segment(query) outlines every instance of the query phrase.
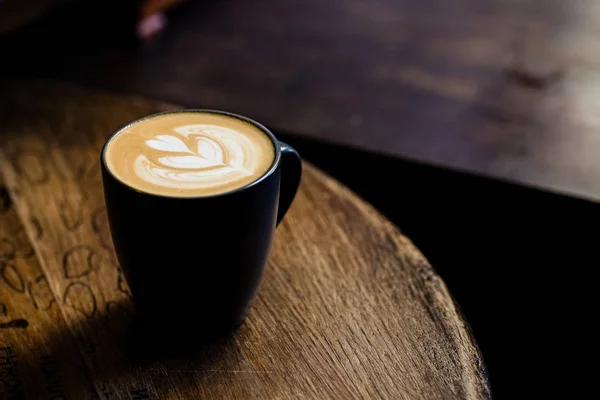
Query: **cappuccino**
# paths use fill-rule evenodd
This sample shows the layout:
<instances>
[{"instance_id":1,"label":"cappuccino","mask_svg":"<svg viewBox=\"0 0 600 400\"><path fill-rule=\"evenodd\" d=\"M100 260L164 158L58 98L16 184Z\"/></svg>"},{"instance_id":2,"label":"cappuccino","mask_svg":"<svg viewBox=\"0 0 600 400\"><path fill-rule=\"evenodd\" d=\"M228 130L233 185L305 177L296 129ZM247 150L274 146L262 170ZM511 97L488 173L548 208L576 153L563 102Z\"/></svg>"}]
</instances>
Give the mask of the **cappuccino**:
<instances>
[{"instance_id":1,"label":"cappuccino","mask_svg":"<svg viewBox=\"0 0 600 400\"><path fill-rule=\"evenodd\" d=\"M118 179L127 185L139 191L166 196L185 197L209 196L227 192L243 187L253 182L265 174L273 164L275 157L275 145L267 133L254 124L233 116L205 111L183 111L179 112L159 114L137 121L116 133L107 143L104 154L106 164L111 173Z\"/></svg>"}]
</instances>

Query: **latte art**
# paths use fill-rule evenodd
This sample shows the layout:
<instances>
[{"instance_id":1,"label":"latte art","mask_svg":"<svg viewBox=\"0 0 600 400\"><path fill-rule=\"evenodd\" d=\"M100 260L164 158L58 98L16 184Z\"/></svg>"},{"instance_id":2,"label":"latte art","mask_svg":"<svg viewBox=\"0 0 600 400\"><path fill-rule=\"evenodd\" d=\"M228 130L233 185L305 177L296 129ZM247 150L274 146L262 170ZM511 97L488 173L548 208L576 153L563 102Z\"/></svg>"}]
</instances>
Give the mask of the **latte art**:
<instances>
[{"instance_id":1,"label":"latte art","mask_svg":"<svg viewBox=\"0 0 600 400\"><path fill-rule=\"evenodd\" d=\"M180 195L208 195L243 186L255 180L266 171L273 161L274 153L273 145L267 136L256 127L246 122L225 115L189 112L161 115L140 121L117 135L109 142L106 155L109 167L119 178L128 177L123 180L142 190L163 194ZM178 122L197 122L203 123L187 123L179 126Z\"/></svg>"},{"instance_id":2,"label":"latte art","mask_svg":"<svg viewBox=\"0 0 600 400\"><path fill-rule=\"evenodd\" d=\"M252 175L261 162L253 151L253 143L245 136L234 130L214 125L189 125L178 127L173 129L180 137L173 135L157 135L156 139L146 140L146 145L153 149L162 151L166 154L151 160L146 155L141 155L136 159L134 167L137 174L148 182L164 186L194 188L205 188L226 183L231 183Z\"/></svg>"}]
</instances>

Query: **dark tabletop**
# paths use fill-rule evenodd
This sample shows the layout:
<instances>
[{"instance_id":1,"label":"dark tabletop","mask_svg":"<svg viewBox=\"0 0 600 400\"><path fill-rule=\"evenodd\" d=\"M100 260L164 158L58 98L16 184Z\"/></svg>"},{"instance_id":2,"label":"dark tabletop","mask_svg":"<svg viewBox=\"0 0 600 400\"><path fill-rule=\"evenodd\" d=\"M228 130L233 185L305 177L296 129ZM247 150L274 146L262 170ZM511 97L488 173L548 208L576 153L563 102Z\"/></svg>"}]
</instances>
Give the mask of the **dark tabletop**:
<instances>
[{"instance_id":1,"label":"dark tabletop","mask_svg":"<svg viewBox=\"0 0 600 400\"><path fill-rule=\"evenodd\" d=\"M409 1L307 0L301 2L228 0L187 2L171 12L169 29L150 43L132 50L114 31L114 19L92 23L90 19L99 9L79 6L3 38L0 48L9 55L28 50L17 57L5 57L3 66L27 73L56 76L177 102L186 106L222 108L249 115L274 128L312 138L516 182L591 199L600 199L600 143L597 93L600 89L600 2L595 0L549 1L468 0L449 2L442 0Z\"/></svg>"}]
</instances>

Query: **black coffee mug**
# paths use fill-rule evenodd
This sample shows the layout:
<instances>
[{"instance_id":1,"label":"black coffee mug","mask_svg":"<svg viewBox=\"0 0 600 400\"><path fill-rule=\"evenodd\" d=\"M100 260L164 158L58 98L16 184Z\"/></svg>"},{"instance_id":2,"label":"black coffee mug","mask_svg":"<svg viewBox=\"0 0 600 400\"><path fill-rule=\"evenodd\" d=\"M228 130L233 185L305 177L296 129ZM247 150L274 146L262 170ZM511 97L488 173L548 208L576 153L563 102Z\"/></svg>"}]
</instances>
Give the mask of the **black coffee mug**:
<instances>
[{"instance_id":1,"label":"black coffee mug","mask_svg":"<svg viewBox=\"0 0 600 400\"><path fill-rule=\"evenodd\" d=\"M301 159L293 148L277 140L267 128L248 118L225 112L209 110L186 110L174 112L206 112L222 114L248 122L257 127L271 140L276 150L273 163L266 173L248 185L222 194L199 197L172 197L147 193L132 188L115 177L107 167L105 158L106 144L100 154L106 207L113 241L119 262L131 289L137 315L152 328L168 327L195 336L211 336L231 331L242 323L259 286L271 247L275 228L280 223L295 197L301 178Z\"/></svg>"}]
</instances>

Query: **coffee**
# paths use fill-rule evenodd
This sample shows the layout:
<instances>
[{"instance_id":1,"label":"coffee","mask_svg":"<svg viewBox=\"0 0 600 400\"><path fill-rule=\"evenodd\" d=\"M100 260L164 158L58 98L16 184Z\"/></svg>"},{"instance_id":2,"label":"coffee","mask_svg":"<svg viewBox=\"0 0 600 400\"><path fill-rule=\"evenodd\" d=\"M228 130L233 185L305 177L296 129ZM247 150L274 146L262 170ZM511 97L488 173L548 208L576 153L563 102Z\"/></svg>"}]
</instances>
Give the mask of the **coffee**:
<instances>
[{"instance_id":1,"label":"coffee","mask_svg":"<svg viewBox=\"0 0 600 400\"><path fill-rule=\"evenodd\" d=\"M265 174L273 164L275 156L274 144L268 135L257 126L242 119L224 114L212 113L208 111L187 111L182 112L159 114L138 121L122 129L107 143L104 155L107 167L115 177L136 190L154 194L179 197L209 196L231 191L250 184Z\"/></svg>"},{"instance_id":2,"label":"coffee","mask_svg":"<svg viewBox=\"0 0 600 400\"><path fill-rule=\"evenodd\" d=\"M275 230L286 214L298 189L302 172L302 164L298 153L257 122L225 112L206 110L180 110L144 117L121 129L109 138L102 151L100 160L105 201L111 235L118 261L131 290L138 320L143 328L139 333L152 333L152 342L176 334L178 342L196 346L199 340L226 333L239 326L244 319L255 296L266 266ZM156 315L170 315L178 324L156 324ZM292 229L293 219L286 228Z\"/></svg>"}]
</instances>

